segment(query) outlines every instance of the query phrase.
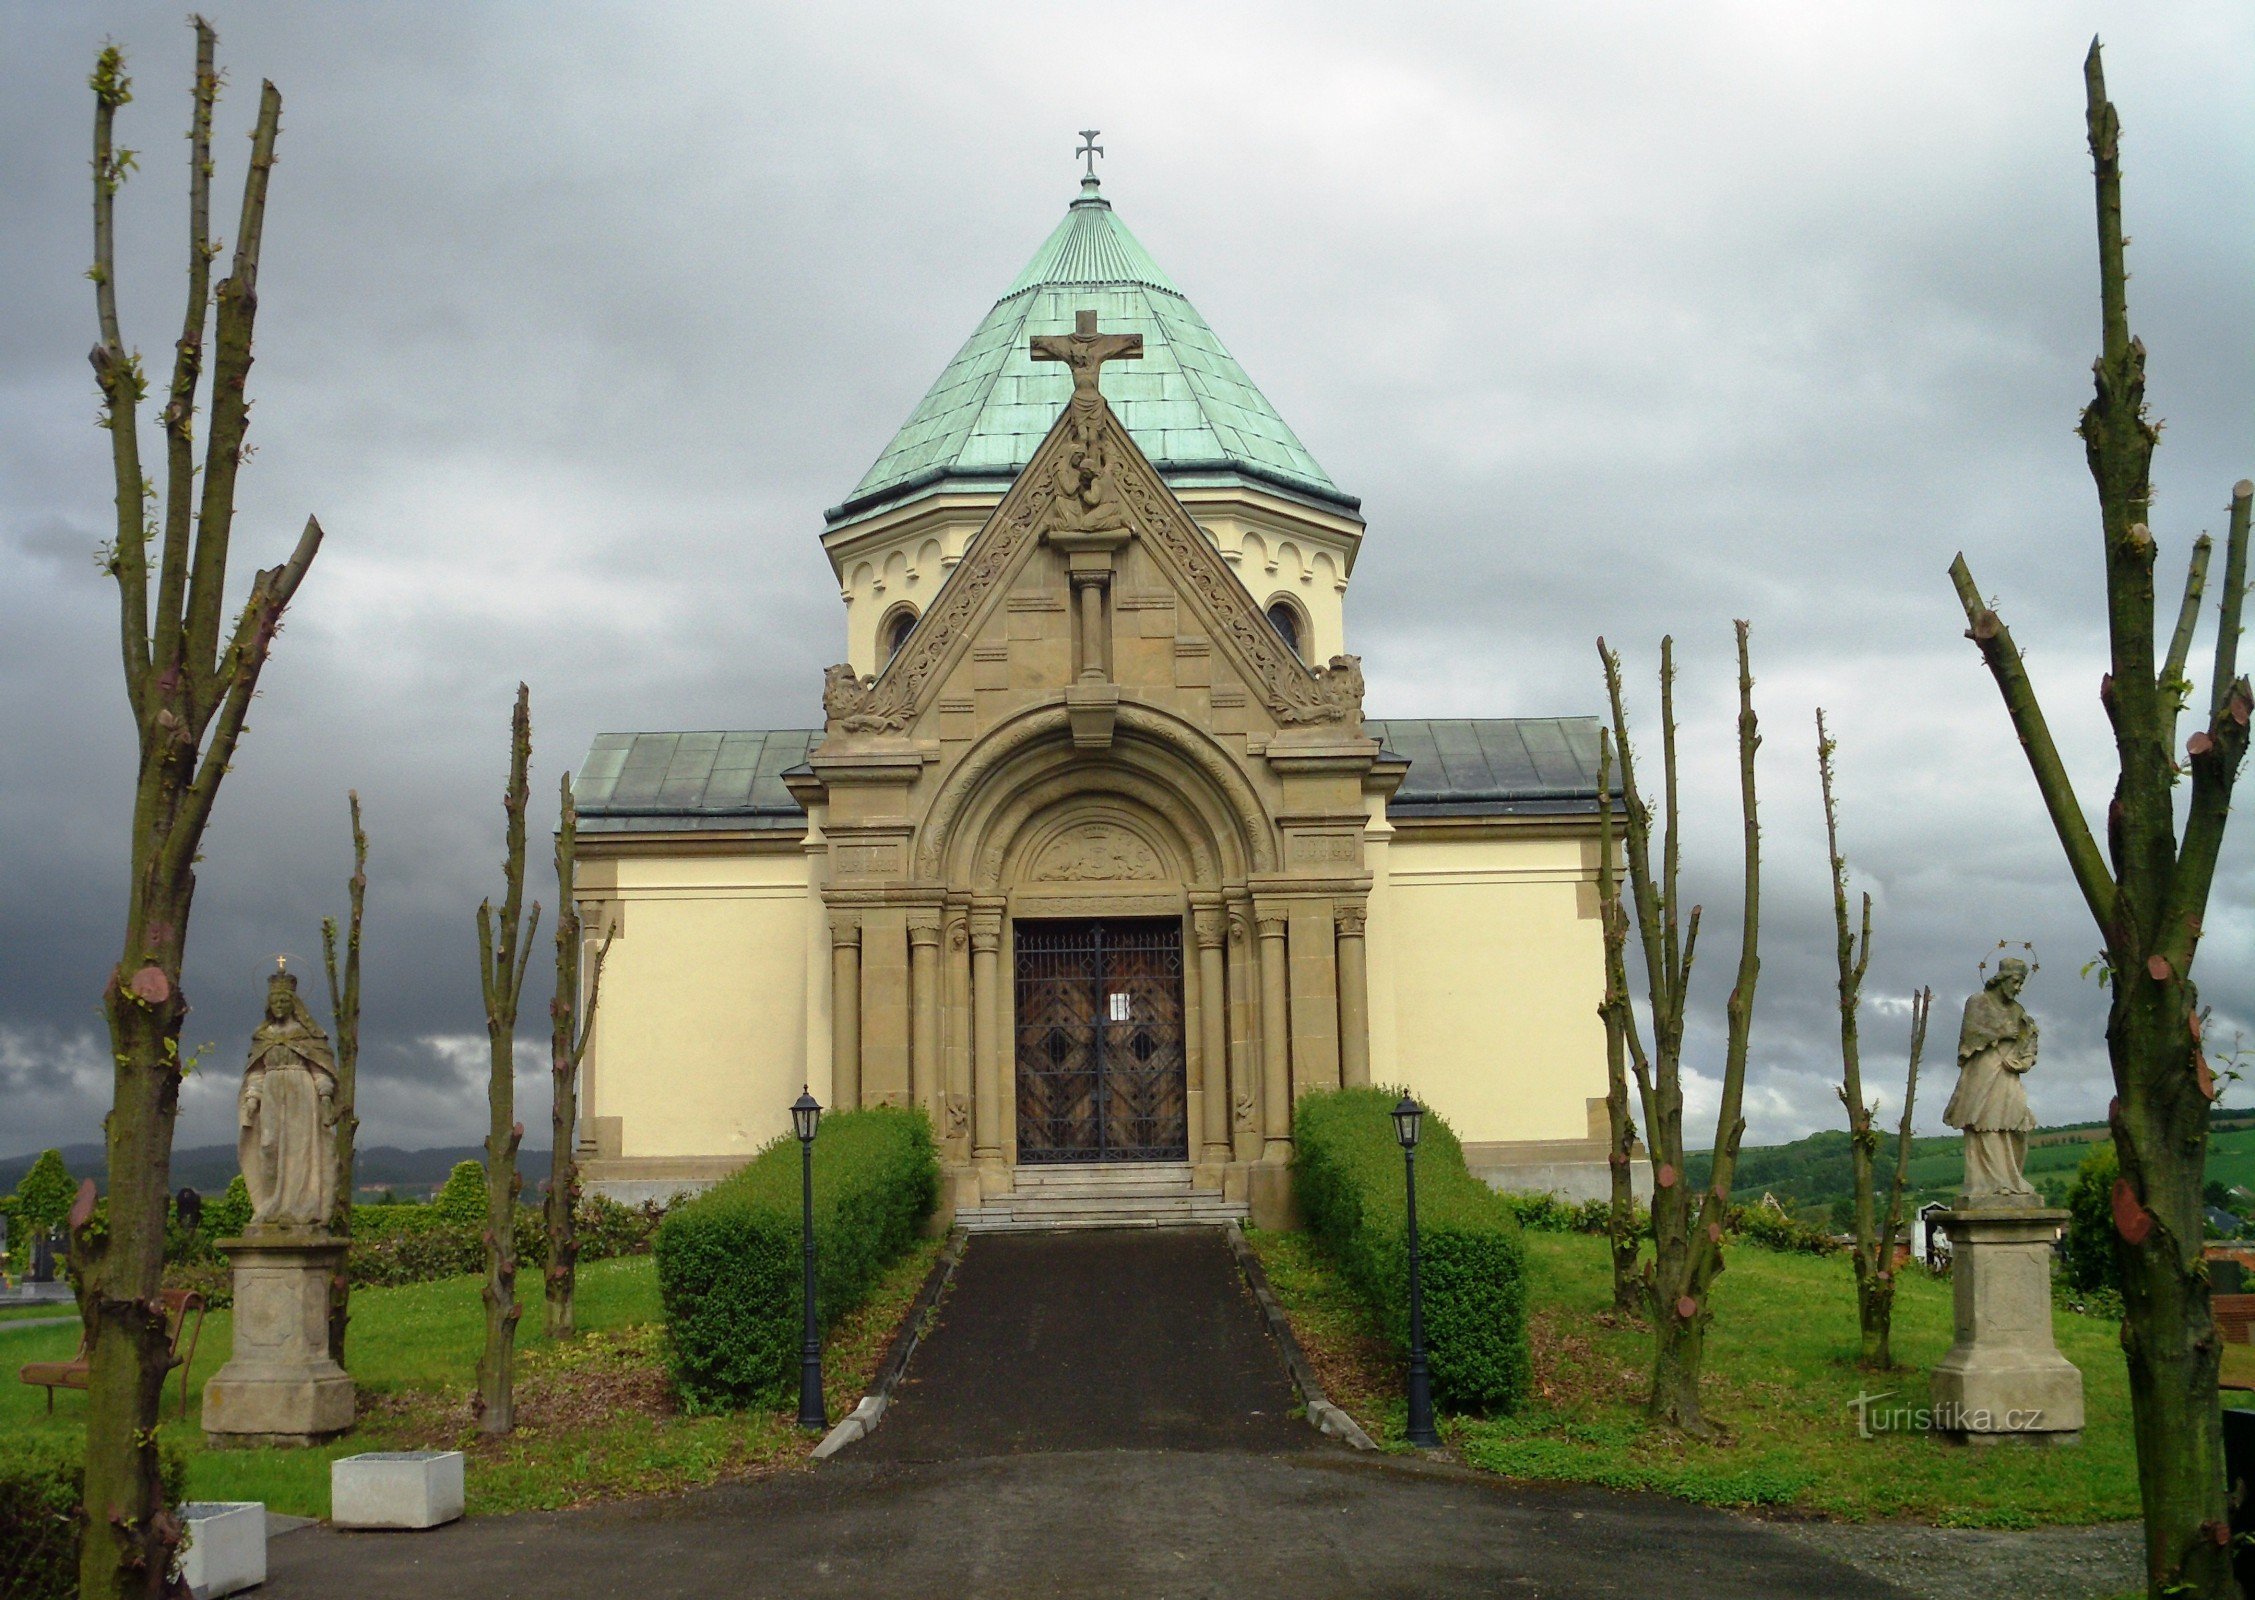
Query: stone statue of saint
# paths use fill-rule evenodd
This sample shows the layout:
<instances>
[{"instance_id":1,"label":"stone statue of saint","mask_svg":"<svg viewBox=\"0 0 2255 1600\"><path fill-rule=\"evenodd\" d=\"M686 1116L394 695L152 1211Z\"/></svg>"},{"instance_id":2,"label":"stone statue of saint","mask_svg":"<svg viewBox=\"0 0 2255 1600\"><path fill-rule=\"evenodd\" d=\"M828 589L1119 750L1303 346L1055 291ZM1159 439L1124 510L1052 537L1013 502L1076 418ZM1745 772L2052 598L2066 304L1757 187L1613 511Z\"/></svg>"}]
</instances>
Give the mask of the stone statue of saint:
<instances>
[{"instance_id":1,"label":"stone statue of saint","mask_svg":"<svg viewBox=\"0 0 2255 1600\"><path fill-rule=\"evenodd\" d=\"M1975 1203L2033 1200L2035 1193L2023 1175L2028 1133L2036 1126L2021 1080L2038 1058L2038 1026L2017 998L2029 971L2024 961L2006 957L1981 991L1967 999L1958 1050L1960 1077L1943 1117L1946 1124L1963 1131L1965 1138L1965 1200Z\"/></svg>"},{"instance_id":2,"label":"stone statue of saint","mask_svg":"<svg viewBox=\"0 0 2255 1600\"><path fill-rule=\"evenodd\" d=\"M269 978L265 1018L254 1035L238 1102L238 1154L252 1206L252 1230L326 1228L335 1199L336 1173L333 1130L337 1120L337 1074L330 1042L298 995L295 975L280 969Z\"/></svg>"}]
</instances>

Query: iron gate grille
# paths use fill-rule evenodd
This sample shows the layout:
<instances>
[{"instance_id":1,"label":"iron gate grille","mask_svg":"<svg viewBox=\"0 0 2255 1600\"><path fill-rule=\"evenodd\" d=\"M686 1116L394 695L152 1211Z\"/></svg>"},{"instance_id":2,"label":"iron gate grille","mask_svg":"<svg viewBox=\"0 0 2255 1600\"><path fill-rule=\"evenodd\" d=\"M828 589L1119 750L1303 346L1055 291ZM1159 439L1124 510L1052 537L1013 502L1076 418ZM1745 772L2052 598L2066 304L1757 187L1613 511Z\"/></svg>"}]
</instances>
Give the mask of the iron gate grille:
<instances>
[{"instance_id":1,"label":"iron gate grille","mask_svg":"<svg viewBox=\"0 0 2255 1600\"><path fill-rule=\"evenodd\" d=\"M1168 921L1017 922L1015 932L1018 1157L1022 1162L1177 1161L1188 1159L1181 924Z\"/></svg>"}]
</instances>

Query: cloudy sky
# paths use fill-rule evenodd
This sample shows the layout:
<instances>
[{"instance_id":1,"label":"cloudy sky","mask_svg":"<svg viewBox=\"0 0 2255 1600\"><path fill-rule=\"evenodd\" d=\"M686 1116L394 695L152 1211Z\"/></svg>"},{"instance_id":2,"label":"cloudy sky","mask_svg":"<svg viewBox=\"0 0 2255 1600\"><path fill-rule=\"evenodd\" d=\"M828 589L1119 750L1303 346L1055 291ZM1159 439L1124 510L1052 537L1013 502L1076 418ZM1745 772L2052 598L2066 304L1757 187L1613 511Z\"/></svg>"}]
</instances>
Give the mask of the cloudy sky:
<instances>
[{"instance_id":1,"label":"cloudy sky","mask_svg":"<svg viewBox=\"0 0 2255 1600\"><path fill-rule=\"evenodd\" d=\"M1370 521L1348 613L1376 715L1544 715L1598 710L1597 633L1625 649L1648 732L1658 636L1679 640L1690 878L1714 929L1695 1009L1694 1066L1714 1067L1739 871L1729 725L1731 618L1754 622L1767 871L1749 1139L1787 1139L1838 1117L1829 920L1810 717L1826 705L1839 739L1847 852L1879 909L1867 1038L1874 1079L1897 1071L1908 991L1930 983L1949 1022L1997 940L2033 941L2046 1050L2033 1095L2047 1121L2103 1112L2101 992L2077 973L2097 947L1944 574L1960 547L2030 653L2089 806L2108 794L2096 512L2074 426L2097 336L2081 53L2099 30L2126 130L2134 309L2164 434L2155 522L2171 570L2255 463L2255 20L2241 4L1506 5L1370 6L301 6L216 2L228 95L216 216L230 224L259 79L286 99L262 273L254 442L236 533L240 584L317 512L330 535L279 648L206 847L186 981L215 1070L190 1086L179 1140L226 1139L231 1082L273 952L312 958L349 869L344 791L361 791L371 840L362 1118L370 1143L469 1143L483 1126L471 910L499 875L499 791L512 686L533 685L537 795L600 729L806 726L843 628L818 529L1073 196L1075 129L1103 129L1106 193ZM0 1153L95 1137L109 1082L95 1001L120 939L132 741L116 660L114 591L93 565L112 490L91 377L86 70L105 36L126 46L138 84L121 136L147 153L120 206L128 336L159 366L180 313L189 37L178 6L0 6L0 672ZM2229 842L2199 973L2225 1033L2255 1030L2255 832ZM1949 1050L1941 1039L1919 1123L1937 1124ZM545 1086L524 1078L525 1121L545 1127Z\"/></svg>"}]
</instances>

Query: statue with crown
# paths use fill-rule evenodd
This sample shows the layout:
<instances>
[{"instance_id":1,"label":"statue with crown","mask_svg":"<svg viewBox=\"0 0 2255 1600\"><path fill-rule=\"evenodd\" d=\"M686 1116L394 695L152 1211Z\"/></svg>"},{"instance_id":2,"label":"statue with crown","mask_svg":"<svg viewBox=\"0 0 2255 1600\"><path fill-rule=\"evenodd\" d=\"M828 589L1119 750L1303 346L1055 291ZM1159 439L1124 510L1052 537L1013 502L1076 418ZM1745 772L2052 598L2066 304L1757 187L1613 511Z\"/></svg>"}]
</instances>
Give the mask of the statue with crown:
<instances>
[{"instance_id":1,"label":"statue with crown","mask_svg":"<svg viewBox=\"0 0 2255 1600\"><path fill-rule=\"evenodd\" d=\"M350 1428L355 1408L353 1384L327 1346L330 1280L344 1269L347 1245L328 1232L338 1181L335 1152L337 1070L330 1041L299 996L296 977L280 959L268 980L264 1017L255 1031L237 1100L238 1155L253 1211L242 1236L218 1245L231 1259L234 1281L233 1354L205 1389L203 1419L208 1442L219 1447L317 1444Z\"/></svg>"}]
</instances>

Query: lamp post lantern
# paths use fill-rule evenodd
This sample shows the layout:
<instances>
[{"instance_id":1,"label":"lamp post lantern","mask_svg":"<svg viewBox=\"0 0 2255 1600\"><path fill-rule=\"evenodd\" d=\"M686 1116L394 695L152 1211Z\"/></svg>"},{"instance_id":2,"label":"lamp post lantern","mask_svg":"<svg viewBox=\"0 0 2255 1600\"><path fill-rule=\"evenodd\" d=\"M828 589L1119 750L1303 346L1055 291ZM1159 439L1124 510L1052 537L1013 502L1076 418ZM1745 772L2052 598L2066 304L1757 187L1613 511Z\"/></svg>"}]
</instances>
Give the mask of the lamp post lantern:
<instances>
[{"instance_id":1,"label":"lamp post lantern","mask_svg":"<svg viewBox=\"0 0 2255 1600\"><path fill-rule=\"evenodd\" d=\"M812 1193L812 1155L822 1108L806 1088L790 1109L794 1131L802 1146L802 1241L804 1274L803 1293L804 1322L801 1387L797 1422L803 1428L828 1430L821 1369L821 1350L816 1308L816 1254Z\"/></svg>"},{"instance_id":2,"label":"lamp post lantern","mask_svg":"<svg viewBox=\"0 0 2255 1600\"><path fill-rule=\"evenodd\" d=\"M1424 1110L1415 1100L1405 1095L1392 1112L1397 1138L1404 1152L1405 1168L1410 1352L1407 1436L1414 1448L1439 1449L1442 1443L1435 1429L1426 1352L1422 1328L1415 1157Z\"/></svg>"}]
</instances>

